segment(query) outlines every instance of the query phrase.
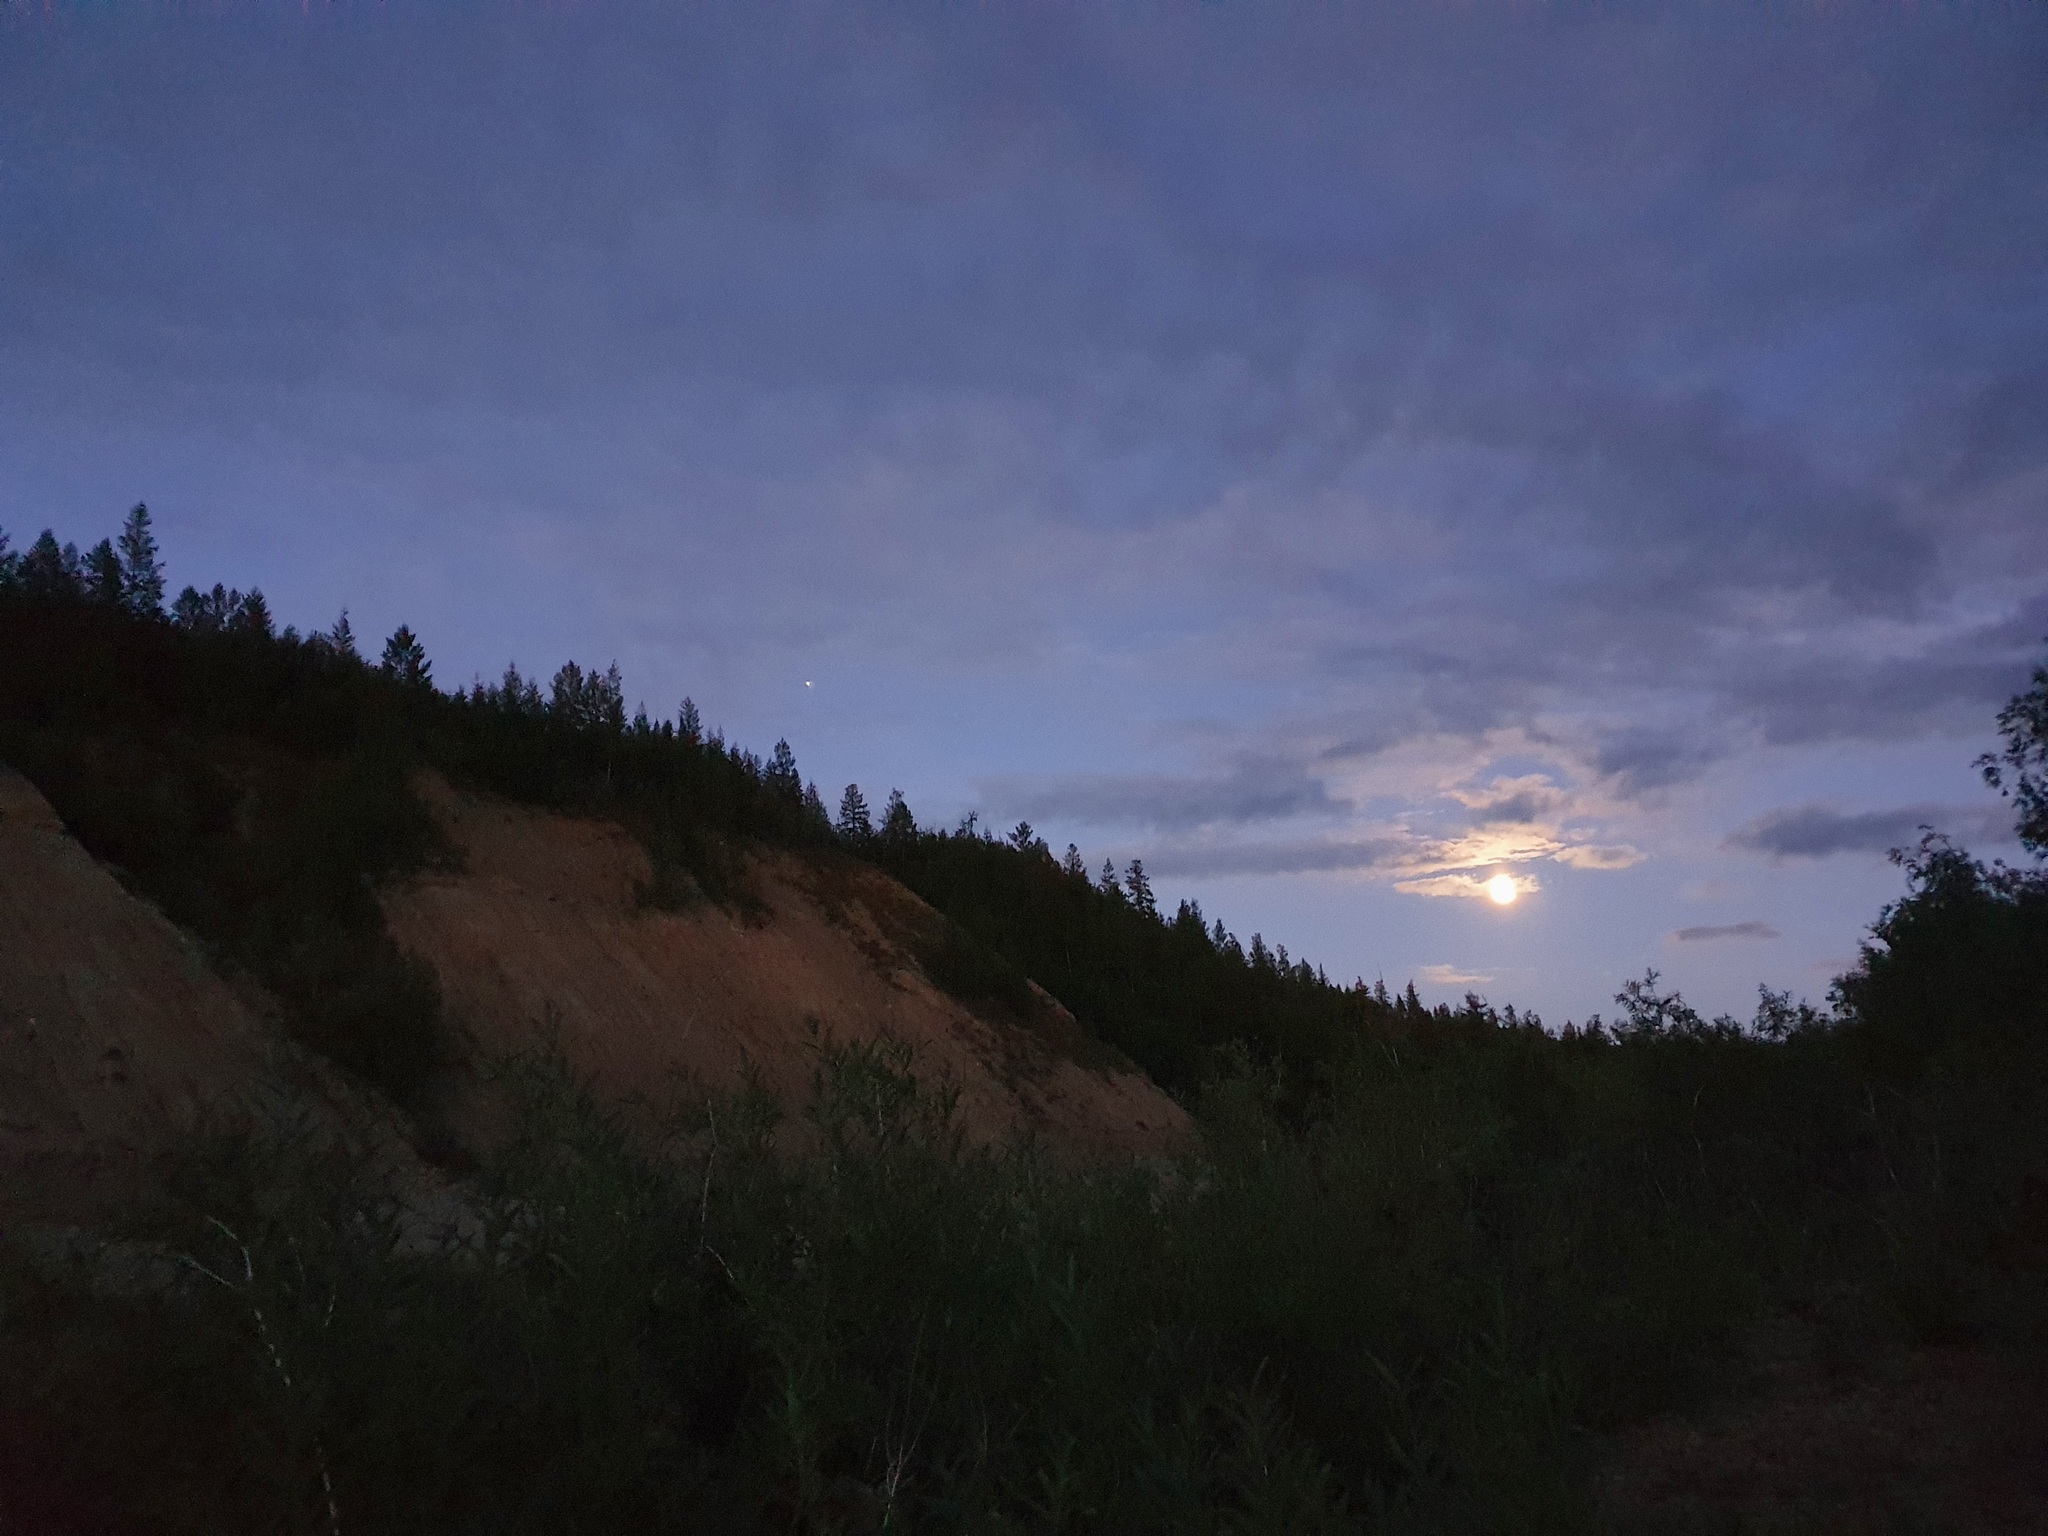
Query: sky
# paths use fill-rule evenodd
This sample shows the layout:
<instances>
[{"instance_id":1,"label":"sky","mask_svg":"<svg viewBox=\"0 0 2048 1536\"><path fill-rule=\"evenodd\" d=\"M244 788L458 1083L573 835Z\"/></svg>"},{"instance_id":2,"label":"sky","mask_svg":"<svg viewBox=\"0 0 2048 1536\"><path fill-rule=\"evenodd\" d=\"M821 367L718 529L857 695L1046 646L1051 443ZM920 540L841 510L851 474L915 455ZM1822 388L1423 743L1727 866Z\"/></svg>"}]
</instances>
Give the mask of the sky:
<instances>
[{"instance_id":1,"label":"sky","mask_svg":"<svg viewBox=\"0 0 2048 1536\"><path fill-rule=\"evenodd\" d=\"M1985 857L2025 858L1972 764L2048 638L2048 16L2039 5L1752 5L917 3L0 2L0 530L92 542L147 500L173 581L262 587L282 623L420 632L441 685L613 660L655 717L692 696L709 724L762 752L783 736L826 797L901 788L924 824L1031 825L1099 865L1142 857L1159 893L1350 977L1583 1018L1649 967L1706 1010L1750 1013L1759 983L1819 999L1903 877L1884 854L1933 824ZM1501 872L1521 891L1505 908L1479 894Z\"/></svg>"}]
</instances>

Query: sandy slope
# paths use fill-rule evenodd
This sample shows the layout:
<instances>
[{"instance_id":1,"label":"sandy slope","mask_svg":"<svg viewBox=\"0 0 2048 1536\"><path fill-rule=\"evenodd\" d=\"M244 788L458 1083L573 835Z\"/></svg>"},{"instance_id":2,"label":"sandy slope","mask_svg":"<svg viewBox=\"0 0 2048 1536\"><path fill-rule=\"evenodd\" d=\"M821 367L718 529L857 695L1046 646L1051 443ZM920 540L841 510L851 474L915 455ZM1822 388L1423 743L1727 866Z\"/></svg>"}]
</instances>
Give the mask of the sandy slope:
<instances>
[{"instance_id":1,"label":"sandy slope","mask_svg":"<svg viewBox=\"0 0 2048 1536\"><path fill-rule=\"evenodd\" d=\"M717 1090L737 1086L747 1065L792 1109L807 1098L814 1061L810 1023L839 1040L890 1039L910 1043L917 1074L958 1088L962 1123L977 1140L1031 1133L1060 1148L1086 1154L1153 1155L1172 1148L1188 1130L1182 1111L1139 1072L1083 1065L1073 1057L1087 1053L1071 1018L1047 998L1030 1024L981 1019L930 985L907 952L908 939L937 917L899 884L864 865L775 854L754 861L750 879L768 915L747 924L712 906L675 914L639 906L635 889L651 875L642 849L617 827L540 812L425 780L421 786L463 862L460 874L430 874L385 895L392 936L435 966L453 1019L483 1056L528 1044L552 1026L570 1063L619 1099L671 1100L682 1076Z\"/></svg>"},{"instance_id":2,"label":"sandy slope","mask_svg":"<svg viewBox=\"0 0 2048 1536\"><path fill-rule=\"evenodd\" d=\"M191 940L147 903L132 896L71 837L32 783L0 763L0 1220L81 1220L135 1192L153 1154L175 1135L198 1127L307 1120L331 1130L361 1117L360 1097L317 1061L277 1036L208 966Z\"/></svg>"}]
</instances>

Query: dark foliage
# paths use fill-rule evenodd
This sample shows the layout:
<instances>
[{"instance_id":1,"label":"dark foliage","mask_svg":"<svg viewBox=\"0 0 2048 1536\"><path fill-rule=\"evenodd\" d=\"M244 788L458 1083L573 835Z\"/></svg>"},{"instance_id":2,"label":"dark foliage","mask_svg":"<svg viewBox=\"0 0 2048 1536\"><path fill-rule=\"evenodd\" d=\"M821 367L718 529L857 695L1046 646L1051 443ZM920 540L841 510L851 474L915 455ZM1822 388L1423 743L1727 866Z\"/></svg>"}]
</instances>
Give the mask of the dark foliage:
<instances>
[{"instance_id":1,"label":"dark foliage","mask_svg":"<svg viewBox=\"0 0 2048 1536\"><path fill-rule=\"evenodd\" d=\"M822 811L802 796L786 742L771 765L700 734L687 705L683 730L624 717L618 674L562 667L547 698L512 669L498 687L439 693L421 640L401 626L373 668L360 658L345 613L331 634L278 633L261 592L186 587L166 613L147 508L136 507L121 537L82 557L46 532L20 557L0 534L0 753L37 783L86 846L287 1003L295 1029L308 1042L412 1104L425 1102L442 1049L432 973L397 952L385 932L374 889L438 856L430 821L410 790L411 774L424 767L534 803L616 817L647 841L656 874L647 899L669 905L707 898L748 909L739 846L746 841L809 843L830 838Z\"/></svg>"}]
</instances>

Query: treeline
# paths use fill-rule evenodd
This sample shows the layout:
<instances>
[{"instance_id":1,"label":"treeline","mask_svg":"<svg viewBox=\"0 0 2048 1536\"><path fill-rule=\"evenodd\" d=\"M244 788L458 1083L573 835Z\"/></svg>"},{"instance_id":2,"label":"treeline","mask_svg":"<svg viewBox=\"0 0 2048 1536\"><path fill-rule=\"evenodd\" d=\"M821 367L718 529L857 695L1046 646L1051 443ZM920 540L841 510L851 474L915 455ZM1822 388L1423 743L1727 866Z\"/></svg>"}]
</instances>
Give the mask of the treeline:
<instances>
[{"instance_id":1,"label":"treeline","mask_svg":"<svg viewBox=\"0 0 2048 1536\"><path fill-rule=\"evenodd\" d=\"M1029 1011L1027 977L1061 1001L1089 1031L1177 1090L1250 1062L1276 1066L1300 1098L1363 1040L1541 1033L1541 1020L1468 996L1462 1009L1426 1008L1412 986L1338 982L1255 933L1247 945L1188 901L1162 911L1140 860L1093 875L1074 845L1059 858L1026 822L999 836L970 816L954 829L923 828L897 790L877 818L859 785L847 785L834 819L782 740L765 759L706 730L689 698L671 720L627 713L620 672L564 664L545 685L509 666L498 682L441 692L420 637L401 625L373 661L361 652L346 613L326 632L279 631L261 591L187 587L168 603L149 511L138 504L119 533L81 553L46 531L18 554L0 531L0 751L36 778L89 847L313 1015L359 999L307 1030L334 1054L388 1083L417 1079L433 1056L431 979L388 949L369 889L436 856L431 826L405 787L418 765L529 803L618 819L646 844L655 875L645 899L666 906L706 899L745 909L744 849L751 843L834 851L884 867L947 918L944 937L924 959L935 981L972 1003ZM1894 1056L1924 1049L1934 1018L2013 1028L2040 995L2042 876L1982 866L1936 840L1905 855L1913 894L1886 914L1827 1015L1766 991L1753 1021L1704 1020L1645 980L1620 995L1621 1019L1566 1028L1565 1038L1592 1046L1654 1034L1779 1036L1854 1021ZM2030 848L2048 846L2043 786L2048 672L1999 717L2007 749L1982 765L1990 782L2013 795Z\"/></svg>"},{"instance_id":2,"label":"treeline","mask_svg":"<svg viewBox=\"0 0 2048 1536\"><path fill-rule=\"evenodd\" d=\"M545 685L509 666L499 681L441 692L420 637L402 625L370 660L344 614L328 631L279 630L261 590L187 587L168 603L149 512L137 505L121 533L82 554L47 531L17 555L0 532L0 714L9 735L0 742L51 793L90 847L129 871L212 937L236 925L169 890L181 868L218 887L220 874L193 844L220 839L261 758L280 776L283 761L354 764L346 779L365 800L344 822L382 815L406 834L356 843L381 850L353 862L337 847L331 884L355 888L431 858L431 838L401 806L403 769L419 764L524 801L619 819L647 844L655 872L650 901L747 903L741 851L747 843L837 849L887 868L950 920L945 941L927 958L936 980L974 1003L1022 1002L1026 976L1053 994L1090 1030L1171 1086L1190 1088L1228 1052L1312 1069L1368 1028L1450 1023L1451 1009L1426 1009L1414 990L1339 983L1256 934L1247 946L1188 902L1162 913L1139 860L1091 880L1074 847L1059 861L1026 823L998 838L969 820L954 830L921 828L899 791L891 793L878 827L858 786L848 785L835 822L784 740L765 758L706 730L689 698L671 720L627 713L620 672L564 664ZM147 805L183 801L168 843L98 802L110 797ZM1476 1029L1536 1024L1471 999L1457 1017ZM109 773L105 742L123 740L131 772ZM248 875L228 884L259 893L268 880ZM267 961L254 967L275 981L282 967ZM366 911L343 926L368 928Z\"/></svg>"},{"instance_id":3,"label":"treeline","mask_svg":"<svg viewBox=\"0 0 2048 1536\"><path fill-rule=\"evenodd\" d=\"M374 662L361 653L345 612L328 632L279 631L262 592L187 587L168 603L150 514L138 504L120 534L80 553L47 531L21 552L0 532L0 757L29 775L93 854L280 998L301 1038L409 1103L425 1102L444 1057L438 995L430 969L397 951L385 931L376 886L446 855L409 781L421 766L534 803L617 817L647 841L655 871L649 901L747 901L738 849L746 843L823 844L833 836L817 793L802 786L787 742L766 759L703 732L687 700L675 723L625 717L618 672L560 668L546 693L511 669L498 684L442 693L419 638L402 625Z\"/></svg>"}]
</instances>

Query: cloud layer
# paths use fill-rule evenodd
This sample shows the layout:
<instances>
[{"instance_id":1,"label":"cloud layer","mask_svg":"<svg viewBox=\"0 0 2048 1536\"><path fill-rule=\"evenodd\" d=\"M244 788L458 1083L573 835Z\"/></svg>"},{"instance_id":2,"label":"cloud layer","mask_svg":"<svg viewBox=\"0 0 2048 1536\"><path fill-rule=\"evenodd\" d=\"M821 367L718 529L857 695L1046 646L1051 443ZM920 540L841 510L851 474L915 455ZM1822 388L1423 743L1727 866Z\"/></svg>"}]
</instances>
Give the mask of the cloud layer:
<instances>
[{"instance_id":1,"label":"cloud layer","mask_svg":"<svg viewBox=\"0 0 2048 1536\"><path fill-rule=\"evenodd\" d=\"M1324 7L683 7L627 1L490 15L344 6L0 12L0 527L92 536L147 496L184 575L260 583L303 625L350 603L369 628L420 627L444 677L614 657L657 709L690 692L741 737L790 736L813 772L907 788L928 819L971 810L1130 853L1191 886L1253 874L1415 896L1464 895L1497 867L1548 891L1643 890L1646 866L1883 851L1962 789L1834 782L1830 765L1929 745L1964 766L2048 631L2048 11L1824 7L1788 14ZM1722 796L1747 805L1811 796L1716 841ZM1464 902L1413 902L1435 924L1473 915ZM1466 952L1432 932L1414 955ZM1645 914L1648 944L1682 920Z\"/></svg>"},{"instance_id":2,"label":"cloud layer","mask_svg":"<svg viewBox=\"0 0 2048 1536\"><path fill-rule=\"evenodd\" d=\"M1823 804L1812 803L1765 812L1728 835L1727 846L1780 860L1821 858L1846 853L1884 855L1897 848L1914 846L1927 829L1948 834L1969 846L2014 842L2011 814L2000 807L1913 805L1882 811L1844 812Z\"/></svg>"}]
</instances>

